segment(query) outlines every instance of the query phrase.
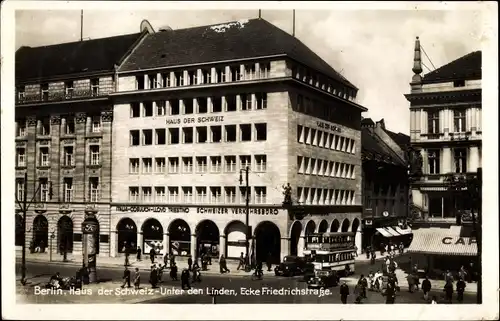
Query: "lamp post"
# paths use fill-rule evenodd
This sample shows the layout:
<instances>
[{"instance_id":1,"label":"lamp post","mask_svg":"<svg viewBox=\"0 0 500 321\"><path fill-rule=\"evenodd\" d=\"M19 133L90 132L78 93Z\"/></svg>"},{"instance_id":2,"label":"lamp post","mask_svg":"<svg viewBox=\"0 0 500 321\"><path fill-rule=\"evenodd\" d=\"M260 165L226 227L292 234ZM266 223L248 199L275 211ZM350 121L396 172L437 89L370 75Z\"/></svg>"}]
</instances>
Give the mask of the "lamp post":
<instances>
[{"instance_id":1,"label":"lamp post","mask_svg":"<svg viewBox=\"0 0 500 321\"><path fill-rule=\"evenodd\" d=\"M470 177L467 181L467 189L471 198L471 211L474 234L473 236L476 238L477 250L477 269L478 273L477 288L477 303L480 304L482 303L482 277L481 273L482 269L482 264L481 260L482 252L482 230L481 217L482 195L482 169L480 166L477 170L477 175L474 177ZM477 219L473 209L475 208L477 209Z\"/></svg>"},{"instance_id":2,"label":"lamp post","mask_svg":"<svg viewBox=\"0 0 500 321\"><path fill-rule=\"evenodd\" d=\"M240 169L240 174L239 181L240 185L243 185L243 172L245 172L245 194L246 198L245 200L246 204L245 209L245 225L246 229L245 234L245 242L246 254L250 262L249 243L249 237L250 232L249 219L249 203L250 199L249 186L249 170L250 170L249 166L246 166L245 169Z\"/></svg>"},{"instance_id":3,"label":"lamp post","mask_svg":"<svg viewBox=\"0 0 500 321\"><path fill-rule=\"evenodd\" d=\"M55 228L52 228L50 232L49 249L49 262L52 262L52 258L53 244L53 240L55 237Z\"/></svg>"},{"instance_id":4,"label":"lamp post","mask_svg":"<svg viewBox=\"0 0 500 321\"><path fill-rule=\"evenodd\" d=\"M26 284L26 218L29 207L33 202L36 196L41 188L42 184L39 184L30 202L27 201L27 171L24 175L23 199L19 201L17 193L15 193L15 199L23 214L22 223L22 232L23 236L22 251L21 274L22 272L21 280L21 284L24 285ZM52 190L52 183L49 181L47 181L49 189L48 194L48 199L51 200L53 195Z\"/></svg>"}]
</instances>

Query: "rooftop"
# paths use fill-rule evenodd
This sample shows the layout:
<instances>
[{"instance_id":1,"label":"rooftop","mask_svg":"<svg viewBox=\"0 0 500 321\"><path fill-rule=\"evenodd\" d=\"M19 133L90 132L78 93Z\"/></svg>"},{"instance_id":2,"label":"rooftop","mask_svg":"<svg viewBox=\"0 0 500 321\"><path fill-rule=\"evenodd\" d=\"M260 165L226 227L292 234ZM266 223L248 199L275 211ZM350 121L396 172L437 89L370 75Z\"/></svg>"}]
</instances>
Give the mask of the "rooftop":
<instances>
[{"instance_id":1,"label":"rooftop","mask_svg":"<svg viewBox=\"0 0 500 321\"><path fill-rule=\"evenodd\" d=\"M223 61L254 58L278 55L285 55L353 89L357 88L299 40L263 19L253 19L229 22L221 24L163 31L148 35L144 40L125 61L119 70L120 72L135 71L156 68Z\"/></svg>"},{"instance_id":2,"label":"rooftop","mask_svg":"<svg viewBox=\"0 0 500 321\"><path fill-rule=\"evenodd\" d=\"M123 58L140 38L142 33L131 34L67 43L36 47L21 47L16 51L15 60L15 75L16 81L24 82L35 81L79 73L87 73L113 71L115 64L119 64Z\"/></svg>"},{"instance_id":3,"label":"rooftop","mask_svg":"<svg viewBox=\"0 0 500 321\"><path fill-rule=\"evenodd\" d=\"M482 73L482 56L481 51L475 51L459 58L427 74L423 78L422 83L429 83L459 80L474 80L481 79Z\"/></svg>"}]
</instances>

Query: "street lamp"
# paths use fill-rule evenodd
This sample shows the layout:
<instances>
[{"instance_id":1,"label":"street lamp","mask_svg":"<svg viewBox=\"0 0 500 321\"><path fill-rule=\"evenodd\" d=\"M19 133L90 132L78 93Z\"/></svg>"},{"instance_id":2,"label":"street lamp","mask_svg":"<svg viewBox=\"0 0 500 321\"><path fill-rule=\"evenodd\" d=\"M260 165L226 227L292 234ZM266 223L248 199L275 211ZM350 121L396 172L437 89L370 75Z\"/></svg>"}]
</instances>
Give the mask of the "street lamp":
<instances>
[{"instance_id":1,"label":"street lamp","mask_svg":"<svg viewBox=\"0 0 500 321\"><path fill-rule=\"evenodd\" d=\"M55 237L55 229L53 226L50 231L49 250L49 262L52 262L52 258L53 244L53 240Z\"/></svg>"},{"instance_id":2,"label":"street lamp","mask_svg":"<svg viewBox=\"0 0 500 321\"><path fill-rule=\"evenodd\" d=\"M19 200L16 191L15 194L15 199L23 214L22 223L22 228L23 240L22 247L22 251L21 274L22 272L21 280L21 284L24 285L26 284L26 218L29 207L33 202L36 196L41 188L42 184L39 184L32 198L28 203L27 198L27 183L28 181L27 174L25 171L24 178L23 200ZM48 199L51 200L53 195L52 188L52 182L48 181L49 188L48 193Z\"/></svg>"},{"instance_id":3,"label":"street lamp","mask_svg":"<svg viewBox=\"0 0 500 321\"><path fill-rule=\"evenodd\" d=\"M251 229L249 225L249 199L250 195L249 190L249 170L250 170L249 166L246 166L245 169L240 169L240 175L239 180L240 186L243 185L243 172L245 172L245 193L246 197L245 224L246 229L245 234L245 242L246 254L249 260L250 260L249 248L249 239L250 229ZM247 267L249 262L246 262ZM245 267L246 270L248 268L246 267Z\"/></svg>"}]
</instances>

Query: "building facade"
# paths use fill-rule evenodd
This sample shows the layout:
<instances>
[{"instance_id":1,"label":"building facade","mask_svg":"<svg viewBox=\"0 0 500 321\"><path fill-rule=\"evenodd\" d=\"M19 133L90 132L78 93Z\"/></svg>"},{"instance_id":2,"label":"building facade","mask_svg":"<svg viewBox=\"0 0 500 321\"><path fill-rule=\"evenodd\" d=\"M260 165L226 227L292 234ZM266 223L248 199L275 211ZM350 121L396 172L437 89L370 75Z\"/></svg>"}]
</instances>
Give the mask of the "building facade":
<instances>
[{"instance_id":1,"label":"building facade","mask_svg":"<svg viewBox=\"0 0 500 321\"><path fill-rule=\"evenodd\" d=\"M138 247L147 253L152 247L161 252L196 256L203 252L235 258L245 252L246 198L249 198L250 255L260 260L270 256L275 263L290 254L301 255L304 248L304 235L313 232L361 230L361 112L367 110L355 102L356 88L295 38L262 19L176 30L167 29L147 36L118 69L118 91L111 95L114 104L111 224L111 256L121 255L127 246ZM283 206L284 188L289 183L292 190L292 203ZM248 167L248 191L246 188L246 171Z\"/></svg>"},{"instance_id":2,"label":"building facade","mask_svg":"<svg viewBox=\"0 0 500 321\"><path fill-rule=\"evenodd\" d=\"M96 250L99 255L109 255L109 235L110 227L112 126L113 108L108 95L116 90L115 64L119 64L128 51L143 37L143 33L40 47L22 47L16 51L16 69L15 73L16 93L15 119L16 123L16 171L16 246L22 246L24 241L31 249L39 248L43 252L82 253L82 222L86 219L96 220L99 227L99 236L96 241ZM26 238L23 233L23 202L25 197L29 206L26 216Z\"/></svg>"},{"instance_id":3,"label":"building facade","mask_svg":"<svg viewBox=\"0 0 500 321\"><path fill-rule=\"evenodd\" d=\"M363 248L370 247L377 251L382 244L386 245L390 242L396 245L402 243L407 246L411 240L411 230L407 225L409 189L407 151L410 141L409 136L387 130L383 119L376 122L369 118L362 119L362 159L363 181L363 235L362 242Z\"/></svg>"}]
</instances>

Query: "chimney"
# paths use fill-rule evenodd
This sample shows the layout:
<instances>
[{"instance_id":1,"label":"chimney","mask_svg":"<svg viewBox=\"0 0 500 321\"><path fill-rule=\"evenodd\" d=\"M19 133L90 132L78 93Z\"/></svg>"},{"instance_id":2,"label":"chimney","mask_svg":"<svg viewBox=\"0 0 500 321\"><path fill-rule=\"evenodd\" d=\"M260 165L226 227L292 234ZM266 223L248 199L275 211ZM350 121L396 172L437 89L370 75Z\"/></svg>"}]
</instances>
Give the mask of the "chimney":
<instances>
[{"instance_id":1,"label":"chimney","mask_svg":"<svg viewBox=\"0 0 500 321\"><path fill-rule=\"evenodd\" d=\"M382 120L376 122L377 127L381 126L380 127L380 128L385 129L385 123L384 119L380 119Z\"/></svg>"},{"instance_id":2,"label":"chimney","mask_svg":"<svg viewBox=\"0 0 500 321\"><path fill-rule=\"evenodd\" d=\"M418 36L417 36L415 41L414 56L414 61L412 70L414 73L411 84L412 85L412 89L417 89L421 88L421 85L420 85L422 78L421 74L423 70L422 69L421 52L420 41Z\"/></svg>"}]
</instances>

